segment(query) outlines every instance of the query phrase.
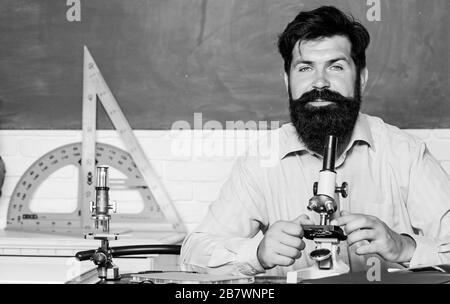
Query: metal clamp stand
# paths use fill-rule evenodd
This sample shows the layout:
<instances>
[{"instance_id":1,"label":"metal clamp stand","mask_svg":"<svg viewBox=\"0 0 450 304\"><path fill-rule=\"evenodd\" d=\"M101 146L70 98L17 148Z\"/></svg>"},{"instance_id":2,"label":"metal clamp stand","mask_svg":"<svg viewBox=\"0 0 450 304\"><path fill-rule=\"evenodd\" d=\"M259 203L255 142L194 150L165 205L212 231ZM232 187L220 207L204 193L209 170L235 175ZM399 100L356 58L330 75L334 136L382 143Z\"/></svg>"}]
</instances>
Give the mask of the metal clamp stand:
<instances>
[{"instance_id":1,"label":"metal clamp stand","mask_svg":"<svg viewBox=\"0 0 450 304\"><path fill-rule=\"evenodd\" d=\"M329 135L324 151L323 169L319 173L319 183L315 182L313 190L314 196L309 200L308 209L319 213L320 217L320 225L303 225L304 235L305 238L312 240L316 243L316 249L311 252L310 256L316 263L312 266L308 268L295 271L291 271L287 273L287 283L296 283L303 279L314 279L343 274L350 271L350 267L345 263L340 255L340 251L339 242L347 238L339 226L333 226L329 224L332 214L337 211L339 196L335 196L335 193L341 194L343 198L347 197L347 183L344 182L341 187L336 187L335 157L337 146L337 137Z\"/></svg>"},{"instance_id":2,"label":"metal clamp stand","mask_svg":"<svg viewBox=\"0 0 450 304\"><path fill-rule=\"evenodd\" d=\"M97 171L96 201L91 203L91 211L92 217L95 221L95 228L98 232L100 229L103 233L89 233L85 235L85 239L92 239L101 240L101 246L94 252L90 258L97 267L98 277L102 280L116 280L120 279L119 268L113 263L111 249L109 246L109 240L118 240L118 234L109 234L111 215L110 217L109 210L112 210L115 214L118 208L114 202L110 203L109 199L108 174L108 167L104 167L98 166Z\"/></svg>"}]
</instances>

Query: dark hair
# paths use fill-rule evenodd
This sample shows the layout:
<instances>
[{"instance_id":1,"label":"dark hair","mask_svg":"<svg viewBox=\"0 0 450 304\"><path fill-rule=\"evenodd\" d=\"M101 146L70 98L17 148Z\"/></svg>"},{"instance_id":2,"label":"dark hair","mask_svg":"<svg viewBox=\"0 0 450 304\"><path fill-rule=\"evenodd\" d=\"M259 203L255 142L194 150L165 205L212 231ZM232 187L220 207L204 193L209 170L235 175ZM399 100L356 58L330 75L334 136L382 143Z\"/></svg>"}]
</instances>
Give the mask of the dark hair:
<instances>
[{"instance_id":1,"label":"dark hair","mask_svg":"<svg viewBox=\"0 0 450 304\"><path fill-rule=\"evenodd\" d=\"M283 32L279 37L278 44L279 51L284 60L284 69L288 75L292 59L292 50L297 41L310 40L338 35L346 36L351 41L351 56L355 64L358 72L366 66L366 60L365 51L369 44L370 40L370 35L364 26L353 18L351 15L347 15L338 9L332 6L323 6L311 11L303 11L298 14L293 21L289 23Z\"/></svg>"}]
</instances>

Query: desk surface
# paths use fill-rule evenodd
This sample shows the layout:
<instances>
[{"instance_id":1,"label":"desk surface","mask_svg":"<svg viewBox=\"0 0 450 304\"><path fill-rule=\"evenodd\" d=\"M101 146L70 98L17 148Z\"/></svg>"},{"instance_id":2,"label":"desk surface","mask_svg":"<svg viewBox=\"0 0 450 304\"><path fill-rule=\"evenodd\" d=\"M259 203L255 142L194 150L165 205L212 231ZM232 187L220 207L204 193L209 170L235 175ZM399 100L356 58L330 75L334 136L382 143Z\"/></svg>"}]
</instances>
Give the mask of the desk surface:
<instances>
[{"instance_id":1,"label":"desk surface","mask_svg":"<svg viewBox=\"0 0 450 304\"><path fill-rule=\"evenodd\" d=\"M0 256L0 283L29 284L63 284L71 280L73 280L85 273L96 268L90 261L79 262L75 258L57 257L39 257L27 258L19 256Z\"/></svg>"},{"instance_id":2,"label":"desk surface","mask_svg":"<svg viewBox=\"0 0 450 304\"><path fill-rule=\"evenodd\" d=\"M365 272L355 273L349 273L343 275L313 280L305 280L299 283L300 285L305 284L309 285L310 284L450 284L450 274L434 272L426 272L390 273L382 273L379 281L368 281ZM253 284L286 284L286 277L278 276L263 276L256 276ZM131 274L123 274L121 280L117 281L107 281L101 283L108 284L124 284L133 283L131 280ZM243 284L247 286L252 284ZM287 284L291 286L296 284Z\"/></svg>"},{"instance_id":3,"label":"desk surface","mask_svg":"<svg viewBox=\"0 0 450 304\"><path fill-rule=\"evenodd\" d=\"M59 257L32 257L10 256L0 256L0 284L4 283L63 284L71 281L75 283L95 283L99 282L96 276L96 267L89 261L78 262L75 258ZM365 272L350 273L338 276L331 277L313 280L304 280L298 284L437 284L450 283L450 274L433 271L423 271L421 272L408 272L394 273L382 272L380 276L380 281L369 281L366 276ZM145 260L133 261L137 265L132 265L131 259L114 259L115 262L121 270L122 279L115 281L101 282L108 284L126 284L131 283L132 273L140 272L144 270L150 270ZM255 276L254 284L286 284L286 277L276 276L263 276Z\"/></svg>"}]
</instances>

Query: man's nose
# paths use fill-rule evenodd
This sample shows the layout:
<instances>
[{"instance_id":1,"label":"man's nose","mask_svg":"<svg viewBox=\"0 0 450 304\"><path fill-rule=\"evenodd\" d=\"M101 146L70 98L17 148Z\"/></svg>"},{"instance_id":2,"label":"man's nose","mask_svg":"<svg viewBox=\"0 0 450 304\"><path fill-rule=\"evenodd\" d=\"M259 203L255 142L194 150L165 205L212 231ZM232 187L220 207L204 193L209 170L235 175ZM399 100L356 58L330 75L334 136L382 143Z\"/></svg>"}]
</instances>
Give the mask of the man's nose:
<instances>
[{"instance_id":1,"label":"man's nose","mask_svg":"<svg viewBox=\"0 0 450 304\"><path fill-rule=\"evenodd\" d=\"M326 89L330 87L330 83L325 72L321 71L317 71L312 85L314 89Z\"/></svg>"}]
</instances>

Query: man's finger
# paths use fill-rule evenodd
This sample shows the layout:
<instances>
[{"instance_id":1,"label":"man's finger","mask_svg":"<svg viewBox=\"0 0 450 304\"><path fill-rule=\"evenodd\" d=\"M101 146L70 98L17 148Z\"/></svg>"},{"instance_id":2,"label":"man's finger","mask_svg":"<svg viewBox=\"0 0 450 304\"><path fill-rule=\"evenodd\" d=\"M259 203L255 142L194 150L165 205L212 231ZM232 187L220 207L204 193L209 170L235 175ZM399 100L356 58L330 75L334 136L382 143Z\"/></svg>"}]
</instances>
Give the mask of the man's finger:
<instances>
[{"instance_id":1,"label":"man's finger","mask_svg":"<svg viewBox=\"0 0 450 304\"><path fill-rule=\"evenodd\" d=\"M344 226L344 230L347 235L355 231L360 229L375 228L375 222L369 217L365 215L355 214L351 214L346 216L336 219L331 222L332 225L343 226Z\"/></svg>"},{"instance_id":2,"label":"man's finger","mask_svg":"<svg viewBox=\"0 0 450 304\"><path fill-rule=\"evenodd\" d=\"M299 225L313 225L314 223L307 215L303 214L302 214L293 220L291 221Z\"/></svg>"},{"instance_id":3,"label":"man's finger","mask_svg":"<svg viewBox=\"0 0 450 304\"><path fill-rule=\"evenodd\" d=\"M302 226L293 222L286 222L281 226L281 230L286 233L292 236L299 237L303 237L303 231Z\"/></svg>"},{"instance_id":4,"label":"man's finger","mask_svg":"<svg viewBox=\"0 0 450 304\"><path fill-rule=\"evenodd\" d=\"M378 253L378 248L375 242L373 242L366 245L362 245L355 250L357 251L355 251L357 255L362 255Z\"/></svg>"},{"instance_id":5,"label":"man's finger","mask_svg":"<svg viewBox=\"0 0 450 304\"><path fill-rule=\"evenodd\" d=\"M348 246L350 246L358 242L365 240L369 241L374 240L376 236L376 232L372 229L360 229L348 234L347 240Z\"/></svg>"},{"instance_id":6,"label":"man's finger","mask_svg":"<svg viewBox=\"0 0 450 304\"><path fill-rule=\"evenodd\" d=\"M295 248L283 245L281 245L275 249L275 251L277 254L291 258L296 258L299 254L300 252L301 251Z\"/></svg>"},{"instance_id":7,"label":"man's finger","mask_svg":"<svg viewBox=\"0 0 450 304\"><path fill-rule=\"evenodd\" d=\"M295 259L293 258L287 257L282 255L276 254L274 258L273 259L275 265L286 266L288 266L292 265L295 261Z\"/></svg>"},{"instance_id":8,"label":"man's finger","mask_svg":"<svg viewBox=\"0 0 450 304\"><path fill-rule=\"evenodd\" d=\"M303 241L300 237L294 236L287 234L283 234L279 236L278 241L283 244L287 246L295 248L299 250L302 250L304 247Z\"/></svg>"},{"instance_id":9,"label":"man's finger","mask_svg":"<svg viewBox=\"0 0 450 304\"><path fill-rule=\"evenodd\" d=\"M350 222L361 216L362 215L356 214L348 214L344 216L342 216L334 219L329 223L332 225L340 226L345 225L349 222Z\"/></svg>"},{"instance_id":10,"label":"man's finger","mask_svg":"<svg viewBox=\"0 0 450 304\"><path fill-rule=\"evenodd\" d=\"M288 234L293 235L291 236L303 237L303 230L301 226L302 225L308 224L310 225L314 224L312 220L306 215L305 214L301 214L293 220L283 225L282 230Z\"/></svg>"},{"instance_id":11,"label":"man's finger","mask_svg":"<svg viewBox=\"0 0 450 304\"><path fill-rule=\"evenodd\" d=\"M344 232L348 235L358 230L363 229L372 229L372 231L375 227L374 223L371 219L367 217L361 216L352 221L348 222L344 227Z\"/></svg>"}]
</instances>

